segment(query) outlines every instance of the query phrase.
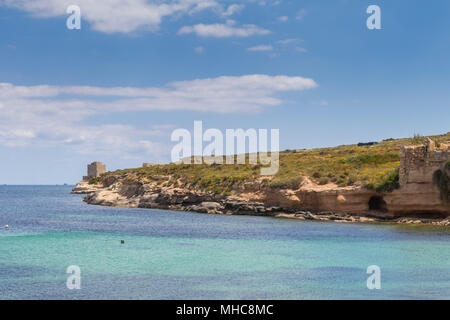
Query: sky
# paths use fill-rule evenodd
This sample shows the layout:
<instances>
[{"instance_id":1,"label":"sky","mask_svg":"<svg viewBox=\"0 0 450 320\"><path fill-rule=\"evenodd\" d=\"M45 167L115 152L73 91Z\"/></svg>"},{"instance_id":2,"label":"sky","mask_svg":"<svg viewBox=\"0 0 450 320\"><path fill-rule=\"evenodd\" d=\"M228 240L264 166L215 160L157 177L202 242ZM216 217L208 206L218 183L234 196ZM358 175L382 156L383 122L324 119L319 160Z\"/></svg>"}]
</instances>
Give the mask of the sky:
<instances>
[{"instance_id":1,"label":"sky","mask_svg":"<svg viewBox=\"0 0 450 320\"><path fill-rule=\"evenodd\" d=\"M421 1L299 0L164 0L0 0L0 184L74 184L86 173L86 164L95 161L103 161L109 170L141 166L143 162L168 163L174 142L170 140L171 133L178 128L193 130L194 121L201 120L204 128L231 129L280 129L280 149L324 147L386 139L445 133L450 131L450 2L446 0ZM378 5L381 10L381 29L368 30L366 22L370 15L366 11L369 5ZM70 15L66 11L71 4L81 8L81 29L67 29L66 22Z\"/></svg>"}]
</instances>

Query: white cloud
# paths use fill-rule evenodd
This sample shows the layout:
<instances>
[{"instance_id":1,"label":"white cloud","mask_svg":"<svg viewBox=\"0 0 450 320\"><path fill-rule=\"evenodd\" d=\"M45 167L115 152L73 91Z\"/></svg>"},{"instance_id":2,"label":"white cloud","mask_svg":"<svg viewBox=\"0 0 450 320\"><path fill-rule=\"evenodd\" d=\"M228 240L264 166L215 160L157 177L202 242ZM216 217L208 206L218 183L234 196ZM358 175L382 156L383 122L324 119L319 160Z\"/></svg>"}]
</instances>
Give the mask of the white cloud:
<instances>
[{"instance_id":1,"label":"white cloud","mask_svg":"<svg viewBox=\"0 0 450 320\"><path fill-rule=\"evenodd\" d=\"M301 9L301 10L297 12L296 19L298 20L302 20L307 14L308 13L306 9Z\"/></svg>"},{"instance_id":2,"label":"white cloud","mask_svg":"<svg viewBox=\"0 0 450 320\"><path fill-rule=\"evenodd\" d=\"M260 46L256 46L248 48L247 51L272 51L273 49L274 48L270 45L258 45Z\"/></svg>"},{"instance_id":3,"label":"white cloud","mask_svg":"<svg viewBox=\"0 0 450 320\"><path fill-rule=\"evenodd\" d=\"M180 29L178 33L179 35L194 33L199 36L204 37L214 37L218 38L233 37L247 37L255 35L266 35L271 33L270 31L259 27L254 25L249 25L235 26L236 22L232 20L228 20L225 24L199 24L192 26L185 26Z\"/></svg>"},{"instance_id":4,"label":"white cloud","mask_svg":"<svg viewBox=\"0 0 450 320\"><path fill-rule=\"evenodd\" d=\"M205 47L199 46L195 48L195 52L199 53L199 54L203 53L205 49L203 48Z\"/></svg>"},{"instance_id":5,"label":"white cloud","mask_svg":"<svg viewBox=\"0 0 450 320\"><path fill-rule=\"evenodd\" d=\"M291 39L286 39L277 41L277 43L283 45L287 45L293 43L298 43L303 41L301 39L293 38L289 38Z\"/></svg>"},{"instance_id":6,"label":"white cloud","mask_svg":"<svg viewBox=\"0 0 450 320\"><path fill-rule=\"evenodd\" d=\"M214 0L205 0L197 3L189 12L191 15L204 10L208 9L212 9L221 10L221 6Z\"/></svg>"},{"instance_id":7,"label":"white cloud","mask_svg":"<svg viewBox=\"0 0 450 320\"><path fill-rule=\"evenodd\" d=\"M295 38L289 38L291 39L287 39L279 40L275 42L275 46L271 45L260 45L252 47L245 49L248 51L262 51L271 52L275 50L276 49L286 49L286 47L292 44L298 44L302 42L303 40ZM304 53L308 51L304 48L297 45L295 48L295 51ZM279 53L270 53L270 57L274 58L279 56Z\"/></svg>"},{"instance_id":8,"label":"white cloud","mask_svg":"<svg viewBox=\"0 0 450 320\"><path fill-rule=\"evenodd\" d=\"M110 33L129 33L140 29L151 30L158 30L163 18L174 15L185 14L190 14L209 9L216 9L223 12L222 5L215 0L168 0L164 1L154 0L78 0L74 2L73 0L0 0L0 5L16 8L27 12L36 17L42 18L46 18L62 16L68 16L66 12L67 6L75 4L81 8L82 19L90 23L93 29L101 32Z\"/></svg>"},{"instance_id":9,"label":"white cloud","mask_svg":"<svg viewBox=\"0 0 450 320\"><path fill-rule=\"evenodd\" d=\"M222 13L223 16L227 17L232 15L236 13L238 13L242 11L244 7L244 5L240 4L232 4L228 6L227 10Z\"/></svg>"},{"instance_id":10,"label":"white cloud","mask_svg":"<svg viewBox=\"0 0 450 320\"><path fill-rule=\"evenodd\" d=\"M66 146L75 152L88 153L98 152L121 153L131 155L138 152L152 152L145 147L152 146L153 150L165 150L165 146L152 141L155 137L168 136L172 126L154 127L146 129L135 128L131 125L115 124L101 124L95 125L83 123L86 118L120 112L161 110L165 111L186 110L221 113L257 111L265 107L279 106L284 102L278 95L283 92L308 90L317 87L317 83L311 79L299 77L259 75L246 75L244 76L226 76L188 81L174 82L162 87L137 88L133 87L55 86L44 85L34 86L18 86L8 83L0 83L0 121L0 144L7 146L43 145L54 146Z\"/></svg>"},{"instance_id":11,"label":"white cloud","mask_svg":"<svg viewBox=\"0 0 450 320\"><path fill-rule=\"evenodd\" d=\"M243 10L244 4L230 4L228 7L220 3L220 0L107 0L78 0L74 2L73 0L0 0L0 6L5 6L18 9L29 13L33 16L39 18L49 18L63 16L68 16L66 10L68 6L75 4L81 8L82 20L88 22L94 30L106 33L129 33L139 30L157 31L164 18L172 16L179 16L185 14L192 15L205 10L213 10L218 16L225 17L229 17Z\"/></svg>"},{"instance_id":12,"label":"white cloud","mask_svg":"<svg viewBox=\"0 0 450 320\"><path fill-rule=\"evenodd\" d=\"M276 41L276 44L280 45L283 49L287 49L286 48L291 45L295 45L295 47L293 47L294 50L298 52L305 53L307 52L307 49L298 45L302 42L303 42L303 40L296 38L288 38L290 39L285 39Z\"/></svg>"},{"instance_id":13,"label":"white cloud","mask_svg":"<svg viewBox=\"0 0 450 320\"><path fill-rule=\"evenodd\" d=\"M34 138L36 136L34 132L30 130L22 130L18 129L20 130L14 130L11 132L12 134L13 135L20 138Z\"/></svg>"},{"instance_id":14,"label":"white cloud","mask_svg":"<svg viewBox=\"0 0 450 320\"><path fill-rule=\"evenodd\" d=\"M278 21L282 22L286 22L290 19L286 16L281 16L277 18Z\"/></svg>"},{"instance_id":15,"label":"white cloud","mask_svg":"<svg viewBox=\"0 0 450 320\"><path fill-rule=\"evenodd\" d=\"M256 3L261 6L265 6L268 5L273 6L277 6L281 4L281 1L279 0L272 1L258 0L246 0L252 3Z\"/></svg>"}]
</instances>

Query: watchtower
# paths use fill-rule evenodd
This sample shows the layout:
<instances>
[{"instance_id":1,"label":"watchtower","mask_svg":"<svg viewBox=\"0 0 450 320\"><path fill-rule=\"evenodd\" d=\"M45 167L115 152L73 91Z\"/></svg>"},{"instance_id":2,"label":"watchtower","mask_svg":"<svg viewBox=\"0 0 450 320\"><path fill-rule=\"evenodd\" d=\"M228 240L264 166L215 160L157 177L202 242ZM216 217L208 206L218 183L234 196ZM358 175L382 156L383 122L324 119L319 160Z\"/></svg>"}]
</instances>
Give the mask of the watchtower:
<instances>
[{"instance_id":1,"label":"watchtower","mask_svg":"<svg viewBox=\"0 0 450 320\"><path fill-rule=\"evenodd\" d=\"M84 177L83 176L84 180L88 180L92 178L96 178L100 176L101 174L106 173L106 167L103 163L99 162L94 162L88 165L88 175Z\"/></svg>"}]
</instances>

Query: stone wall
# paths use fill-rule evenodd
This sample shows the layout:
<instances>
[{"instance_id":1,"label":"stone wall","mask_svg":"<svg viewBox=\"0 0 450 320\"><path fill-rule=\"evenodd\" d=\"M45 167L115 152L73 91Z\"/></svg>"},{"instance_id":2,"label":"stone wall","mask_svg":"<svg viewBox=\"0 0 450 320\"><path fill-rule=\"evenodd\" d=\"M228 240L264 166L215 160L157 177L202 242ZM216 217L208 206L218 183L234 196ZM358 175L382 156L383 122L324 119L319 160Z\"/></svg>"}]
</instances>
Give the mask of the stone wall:
<instances>
[{"instance_id":1,"label":"stone wall","mask_svg":"<svg viewBox=\"0 0 450 320\"><path fill-rule=\"evenodd\" d=\"M420 146L403 146L401 149L400 159L401 157L400 174L400 185L403 187L410 183L426 184L432 182L433 174L437 169L442 169L445 164L450 161L450 148L448 144L440 144L439 149L431 139L427 139L424 145Z\"/></svg>"},{"instance_id":2,"label":"stone wall","mask_svg":"<svg viewBox=\"0 0 450 320\"><path fill-rule=\"evenodd\" d=\"M443 170L445 166L450 160L450 144L440 144L438 148L432 140L427 139L424 145L420 146L406 146L402 147L400 156L401 162L399 175L400 189L397 190L384 196L389 212L397 215L414 214L421 215L425 214L450 215L450 205L442 201L439 188L435 184L433 180L434 173L439 169Z\"/></svg>"},{"instance_id":3,"label":"stone wall","mask_svg":"<svg viewBox=\"0 0 450 320\"><path fill-rule=\"evenodd\" d=\"M142 167L147 168L158 166L159 166L159 164L151 163L143 163Z\"/></svg>"}]
</instances>

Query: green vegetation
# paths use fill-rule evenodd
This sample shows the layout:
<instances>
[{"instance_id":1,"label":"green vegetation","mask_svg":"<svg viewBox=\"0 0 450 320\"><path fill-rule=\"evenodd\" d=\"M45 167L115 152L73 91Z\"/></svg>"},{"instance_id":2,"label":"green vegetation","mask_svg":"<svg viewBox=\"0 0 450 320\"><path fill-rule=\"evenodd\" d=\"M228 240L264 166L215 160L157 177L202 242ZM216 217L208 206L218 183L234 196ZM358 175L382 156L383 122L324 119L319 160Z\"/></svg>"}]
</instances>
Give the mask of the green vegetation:
<instances>
[{"instance_id":1,"label":"green vegetation","mask_svg":"<svg viewBox=\"0 0 450 320\"><path fill-rule=\"evenodd\" d=\"M93 184L97 184L99 183L99 179L100 178L97 177L93 178L89 179L89 180L88 184L93 185Z\"/></svg>"},{"instance_id":2,"label":"green vegetation","mask_svg":"<svg viewBox=\"0 0 450 320\"><path fill-rule=\"evenodd\" d=\"M406 139L387 139L373 145L348 145L329 148L323 148L307 150L289 150L280 153L280 167L278 173L274 176L260 177L260 171L261 165L216 165L168 164L142 168L121 170L107 173L105 177L109 175L125 175L132 180L136 179L146 182L155 182L161 185L196 188L216 193L228 194L234 189L247 182L260 181L264 186L275 189L297 189L306 177L321 185L332 183L342 187L356 185L361 185L380 192L390 192L399 187L400 146L405 145L421 144L426 137L417 136ZM437 143L450 141L450 132L445 135L429 137Z\"/></svg>"},{"instance_id":3,"label":"green vegetation","mask_svg":"<svg viewBox=\"0 0 450 320\"><path fill-rule=\"evenodd\" d=\"M424 142L426 137L423 137L419 134L414 134L413 139L413 144L422 144Z\"/></svg>"},{"instance_id":4,"label":"green vegetation","mask_svg":"<svg viewBox=\"0 0 450 320\"><path fill-rule=\"evenodd\" d=\"M275 176L268 184L271 188L276 189L298 189L304 178L300 176L299 176L288 178L283 179L278 176Z\"/></svg>"},{"instance_id":5,"label":"green vegetation","mask_svg":"<svg viewBox=\"0 0 450 320\"><path fill-rule=\"evenodd\" d=\"M400 187L399 180L399 171L397 168L396 170L386 175L385 175L379 179L378 184L374 185L369 185L368 187L377 191L378 192L391 192Z\"/></svg>"},{"instance_id":6,"label":"green vegetation","mask_svg":"<svg viewBox=\"0 0 450 320\"><path fill-rule=\"evenodd\" d=\"M173 163L165 165L159 165L151 167L132 169L118 170L114 172L109 172L105 175L125 175L132 179L137 179L148 182L155 182L162 185L185 187L197 187L215 193L222 193L227 194L232 191L233 186L252 180L259 177L260 169L260 165L223 165L215 164L211 165L203 164L196 165L186 164L176 164Z\"/></svg>"}]
</instances>

